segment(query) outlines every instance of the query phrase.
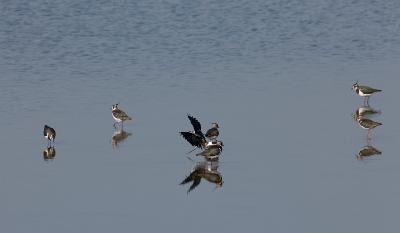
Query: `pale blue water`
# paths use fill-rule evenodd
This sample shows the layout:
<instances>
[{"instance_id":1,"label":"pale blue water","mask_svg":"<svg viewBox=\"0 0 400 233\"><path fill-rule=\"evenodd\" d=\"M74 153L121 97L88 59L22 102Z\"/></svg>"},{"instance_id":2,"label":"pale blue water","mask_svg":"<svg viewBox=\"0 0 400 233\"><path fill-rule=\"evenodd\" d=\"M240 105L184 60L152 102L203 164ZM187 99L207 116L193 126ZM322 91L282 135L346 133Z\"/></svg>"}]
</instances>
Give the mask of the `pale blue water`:
<instances>
[{"instance_id":1,"label":"pale blue water","mask_svg":"<svg viewBox=\"0 0 400 233\"><path fill-rule=\"evenodd\" d=\"M0 231L5 232L168 232L349 232L376 233L397 232L399 228L400 189L397 184L400 177L400 160L397 149L399 138L397 93L400 55L400 2L396 1L207 1L83 1L5 0L0 2L0 102L2 155L0 159ZM218 121L225 146L218 167L224 183L221 189L203 179L197 188L187 195L188 185L178 185L196 165L184 155L192 148L177 133L182 130L192 130L186 115L193 113L207 129L210 122ZM357 81L384 90L370 99L371 106L383 112L371 118L384 124L373 131L372 145L383 154L358 161L355 154L367 144L366 134L351 117L363 100L350 90L353 83ZM114 132L110 106L117 102L134 120L125 124L124 128L130 135L115 148L111 143ZM49 161L43 160L43 150L47 147L41 131L44 123L56 128L56 157ZM201 159L190 155L196 162Z\"/></svg>"}]
</instances>

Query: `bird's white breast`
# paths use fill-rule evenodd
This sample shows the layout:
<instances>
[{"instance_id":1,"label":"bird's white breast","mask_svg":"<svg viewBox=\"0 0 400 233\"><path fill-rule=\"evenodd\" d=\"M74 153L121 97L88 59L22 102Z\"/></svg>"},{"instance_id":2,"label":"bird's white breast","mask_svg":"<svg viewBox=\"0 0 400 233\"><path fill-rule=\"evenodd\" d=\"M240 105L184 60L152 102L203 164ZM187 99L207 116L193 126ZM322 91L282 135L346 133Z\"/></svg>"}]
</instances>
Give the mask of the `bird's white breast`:
<instances>
[{"instance_id":1,"label":"bird's white breast","mask_svg":"<svg viewBox=\"0 0 400 233\"><path fill-rule=\"evenodd\" d=\"M112 115L115 121L120 122L121 122L121 119L116 118L112 112Z\"/></svg>"},{"instance_id":2,"label":"bird's white breast","mask_svg":"<svg viewBox=\"0 0 400 233\"><path fill-rule=\"evenodd\" d=\"M364 94L360 89L359 91L359 95L363 97L369 96L372 94Z\"/></svg>"}]
</instances>

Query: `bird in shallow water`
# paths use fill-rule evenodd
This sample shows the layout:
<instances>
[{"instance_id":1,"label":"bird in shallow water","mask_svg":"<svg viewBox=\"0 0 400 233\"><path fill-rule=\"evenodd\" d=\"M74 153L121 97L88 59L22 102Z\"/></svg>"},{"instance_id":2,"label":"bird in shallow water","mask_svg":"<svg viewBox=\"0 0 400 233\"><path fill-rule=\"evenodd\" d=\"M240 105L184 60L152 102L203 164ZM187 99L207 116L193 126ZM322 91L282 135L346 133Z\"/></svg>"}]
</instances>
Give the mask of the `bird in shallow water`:
<instances>
[{"instance_id":1,"label":"bird in shallow water","mask_svg":"<svg viewBox=\"0 0 400 233\"><path fill-rule=\"evenodd\" d=\"M46 148L43 152L43 158L45 161L49 160L53 160L55 158L56 152L55 148L53 147L50 147Z\"/></svg>"},{"instance_id":2,"label":"bird in shallow water","mask_svg":"<svg viewBox=\"0 0 400 233\"><path fill-rule=\"evenodd\" d=\"M208 161L218 161L220 155L223 149L224 144L223 143L222 141L214 141L216 142L212 142L207 146L205 148L202 152L196 154L196 156L202 156Z\"/></svg>"},{"instance_id":3,"label":"bird in shallow water","mask_svg":"<svg viewBox=\"0 0 400 233\"><path fill-rule=\"evenodd\" d=\"M359 85L357 80L357 82L356 83L352 85L352 90L353 90L360 96L364 97L364 104L368 106L369 102L369 97L373 94L379 92L383 91L382 90L373 88L368 86L363 85Z\"/></svg>"},{"instance_id":4,"label":"bird in shallow water","mask_svg":"<svg viewBox=\"0 0 400 233\"><path fill-rule=\"evenodd\" d=\"M379 155L383 153L374 147L370 145L367 145L360 149L360 150L357 155L357 159L359 160L363 160L365 157L369 157L375 155Z\"/></svg>"},{"instance_id":5,"label":"bird in shallow water","mask_svg":"<svg viewBox=\"0 0 400 233\"><path fill-rule=\"evenodd\" d=\"M132 118L130 117L123 111L118 108L118 104L114 104L113 106L112 104L112 115L115 121L116 121L113 126L116 128L116 126L114 126L118 123L121 123L121 128L123 128L123 122L127 120L132 120Z\"/></svg>"},{"instance_id":6,"label":"bird in shallow water","mask_svg":"<svg viewBox=\"0 0 400 233\"><path fill-rule=\"evenodd\" d=\"M224 183L220 172L218 172L218 163L203 162L195 165L190 174L190 175L185 178L180 184L180 185L184 185L190 182L192 182L192 183L187 192L188 193L195 189L200 183L202 178L203 179L204 179L211 183L214 183L216 186L216 188L222 187L223 183Z\"/></svg>"},{"instance_id":7,"label":"bird in shallow water","mask_svg":"<svg viewBox=\"0 0 400 233\"><path fill-rule=\"evenodd\" d=\"M45 125L44 128L43 132L44 136L48 141L48 146L49 148L52 144L53 141L53 144L56 136L56 133L54 129L55 128L50 127L47 125Z\"/></svg>"},{"instance_id":8,"label":"bird in shallow water","mask_svg":"<svg viewBox=\"0 0 400 233\"><path fill-rule=\"evenodd\" d=\"M212 127L208 130L207 131L205 135L207 138L212 139L216 139L219 135L219 129L218 131L219 126L218 123L212 123Z\"/></svg>"},{"instance_id":9,"label":"bird in shallow water","mask_svg":"<svg viewBox=\"0 0 400 233\"><path fill-rule=\"evenodd\" d=\"M357 116L357 121L360 126L361 127L368 130L367 139L371 139L371 130L376 127L382 125L382 123L371 120L367 118L364 118L359 116L358 118Z\"/></svg>"}]
</instances>

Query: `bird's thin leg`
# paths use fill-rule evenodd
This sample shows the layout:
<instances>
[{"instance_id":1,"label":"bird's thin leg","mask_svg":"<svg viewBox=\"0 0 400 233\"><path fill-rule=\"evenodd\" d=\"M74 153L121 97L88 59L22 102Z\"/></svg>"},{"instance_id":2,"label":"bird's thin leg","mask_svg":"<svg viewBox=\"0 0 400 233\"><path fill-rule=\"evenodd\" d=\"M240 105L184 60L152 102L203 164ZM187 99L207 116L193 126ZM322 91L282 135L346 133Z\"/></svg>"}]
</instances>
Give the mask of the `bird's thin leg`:
<instances>
[{"instance_id":1,"label":"bird's thin leg","mask_svg":"<svg viewBox=\"0 0 400 233\"><path fill-rule=\"evenodd\" d=\"M121 130L123 130L123 121L121 121Z\"/></svg>"},{"instance_id":2,"label":"bird's thin leg","mask_svg":"<svg viewBox=\"0 0 400 233\"><path fill-rule=\"evenodd\" d=\"M370 143L371 139L371 133L372 133L371 129L369 129L367 135L367 143L369 141Z\"/></svg>"},{"instance_id":3,"label":"bird's thin leg","mask_svg":"<svg viewBox=\"0 0 400 233\"><path fill-rule=\"evenodd\" d=\"M369 96L367 96L366 99L366 103L369 108Z\"/></svg>"},{"instance_id":4,"label":"bird's thin leg","mask_svg":"<svg viewBox=\"0 0 400 233\"><path fill-rule=\"evenodd\" d=\"M371 146L371 138L368 138L367 136L367 146Z\"/></svg>"}]
</instances>

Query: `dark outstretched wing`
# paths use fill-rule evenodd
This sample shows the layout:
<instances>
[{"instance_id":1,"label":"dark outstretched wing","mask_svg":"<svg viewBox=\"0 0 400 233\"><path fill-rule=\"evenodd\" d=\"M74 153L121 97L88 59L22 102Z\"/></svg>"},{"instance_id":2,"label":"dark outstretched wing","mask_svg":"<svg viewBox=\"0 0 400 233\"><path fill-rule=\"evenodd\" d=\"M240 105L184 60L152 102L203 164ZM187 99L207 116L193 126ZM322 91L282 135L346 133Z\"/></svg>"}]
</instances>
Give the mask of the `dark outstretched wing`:
<instances>
[{"instance_id":1,"label":"dark outstretched wing","mask_svg":"<svg viewBox=\"0 0 400 233\"><path fill-rule=\"evenodd\" d=\"M201 177L197 176L196 177L195 176L192 184L188 190L187 193L191 192L191 191L197 187L200 183L201 181Z\"/></svg>"},{"instance_id":2,"label":"dark outstretched wing","mask_svg":"<svg viewBox=\"0 0 400 233\"><path fill-rule=\"evenodd\" d=\"M192 181L193 181L194 177L193 178L193 174L191 174L183 180L180 184L181 185L187 184L188 183Z\"/></svg>"},{"instance_id":3,"label":"dark outstretched wing","mask_svg":"<svg viewBox=\"0 0 400 233\"><path fill-rule=\"evenodd\" d=\"M180 132L180 133L192 146L196 146L197 147L202 148L203 146L204 139L196 134L189 132Z\"/></svg>"},{"instance_id":4,"label":"dark outstretched wing","mask_svg":"<svg viewBox=\"0 0 400 233\"><path fill-rule=\"evenodd\" d=\"M190 115L188 115L188 117L193 127L196 134L203 135L203 133L201 131L201 125L199 121L197 119Z\"/></svg>"}]
</instances>

